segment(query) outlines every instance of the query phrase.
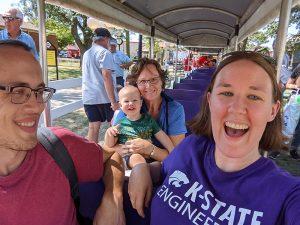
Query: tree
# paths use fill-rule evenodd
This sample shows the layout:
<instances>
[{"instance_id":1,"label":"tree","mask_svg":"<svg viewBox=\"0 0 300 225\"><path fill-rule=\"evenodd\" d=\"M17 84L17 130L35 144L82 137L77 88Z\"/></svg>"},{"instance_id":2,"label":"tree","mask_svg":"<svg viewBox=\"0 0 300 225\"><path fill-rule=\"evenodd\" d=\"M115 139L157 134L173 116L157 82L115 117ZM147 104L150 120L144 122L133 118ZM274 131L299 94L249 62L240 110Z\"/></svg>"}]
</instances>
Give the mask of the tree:
<instances>
[{"instance_id":1,"label":"tree","mask_svg":"<svg viewBox=\"0 0 300 225\"><path fill-rule=\"evenodd\" d=\"M57 22L52 19L48 19L47 21L47 25L46 26L48 31L55 33L57 37L58 43L58 45L60 49L64 49L68 44L72 44L74 41L74 39L70 31L69 27L64 26L60 26Z\"/></svg>"},{"instance_id":2,"label":"tree","mask_svg":"<svg viewBox=\"0 0 300 225\"><path fill-rule=\"evenodd\" d=\"M46 4L45 8L46 14L46 28L47 30L56 34L58 38L59 47L64 48L68 44L73 43L72 37L79 48L82 56L85 51L91 46L92 42L92 31L87 25L87 16L78 13L70 10L59 7L54 5ZM38 24L37 4L35 0L20 0L19 6L27 17L29 21L35 24Z\"/></svg>"},{"instance_id":3,"label":"tree","mask_svg":"<svg viewBox=\"0 0 300 225\"><path fill-rule=\"evenodd\" d=\"M278 28L279 22L278 18L277 18L266 26L262 31L258 31L251 35L248 39L246 49L253 49L253 48L261 45L262 44L267 43L268 39L268 37L276 37L277 32ZM300 6L298 5L292 9L289 24L289 26L294 25L298 31L298 34L294 35L290 35L288 38L287 47L287 49L293 49L293 44L294 46L298 39L299 42L300 24Z\"/></svg>"},{"instance_id":4,"label":"tree","mask_svg":"<svg viewBox=\"0 0 300 225\"><path fill-rule=\"evenodd\" d=\"M130 56L130 35L129 30L125 30L126 42L126 53L129 58Z\"/></svg>"},{"instance_id":5,"label":"tree","mask_svg":"<svg viewBox=\"0 0 300 225\"><path fill-rule=\"evenodd\" d=\"M268 42L268 37L265 32L257 31L259 32L256 32L249 37L248 38L246 46L246 49L253 49L257 46L259 46Z\"/></svg>"},{"instance_id":6,"label":"tree","mask_svg":"<svg viewBox=\"0 0 300 225\"><path fill-rule=\"evenodd\" d=\"M162 40L158 39L159 38L154 38L154 58L158 60L159 60L160 63L162 63L164 55L164 49L160 47ZM149 53L150 51L150 39L152 38L143 36L143 43L145 43L146 48L149 49ZM150 58L150 55L149 56Z\"/></svg>"}]
</instances>

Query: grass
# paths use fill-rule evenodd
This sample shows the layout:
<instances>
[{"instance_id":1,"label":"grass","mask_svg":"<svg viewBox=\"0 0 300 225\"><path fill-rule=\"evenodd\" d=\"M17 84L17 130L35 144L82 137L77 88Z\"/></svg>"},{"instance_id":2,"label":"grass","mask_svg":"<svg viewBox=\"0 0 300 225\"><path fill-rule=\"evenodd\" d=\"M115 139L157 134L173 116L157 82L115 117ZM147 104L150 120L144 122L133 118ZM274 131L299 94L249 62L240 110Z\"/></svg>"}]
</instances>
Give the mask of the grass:
<instances>
[{"instance_id":1,"label":"grass","mask_svg":"<svg viewBox=\"0 0 300 225\"><path fill-rule=\"evenodd\" d=\"M79 60L78 62L65 60L64 61L60 61L58 64L58 78L60 79L77 78L81 77L81 70ZM51 81L57 80L56 77L56 67L48 67L48 73L50 82Z\"/></svg>"},{"instance_id":2,"label":"grass","mask_svg":"<svg viewBox=\"0 0 300 225\"><path fill-rule=\"evenodd\" d=\"M282 168L286 170L295 176L300 176L300 160L296 160L291 158L288 154L289 153L281 153L280 156L277 157L275 161L277 165L278 165Z\"/></svg>"}]
</instances>

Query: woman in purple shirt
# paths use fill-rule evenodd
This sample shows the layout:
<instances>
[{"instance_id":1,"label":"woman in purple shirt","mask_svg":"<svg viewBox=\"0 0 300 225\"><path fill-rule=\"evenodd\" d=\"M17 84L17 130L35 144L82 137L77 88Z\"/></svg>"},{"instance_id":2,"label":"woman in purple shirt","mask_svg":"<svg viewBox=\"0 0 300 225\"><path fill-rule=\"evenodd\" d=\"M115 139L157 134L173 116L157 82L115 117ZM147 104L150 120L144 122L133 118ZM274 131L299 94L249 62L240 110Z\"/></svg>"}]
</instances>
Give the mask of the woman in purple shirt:
<instances>
[{"instance_id":1,"label":"woman in purple shirt","mask_svg":"<svg viewBox=\"0 0 300 225\"><path fill-rule=\"evenodd\" d=\"M292 176L278 167L270 160L261 156L261 152L273 149L280 149L282 142L280 104L281 94L276 79L275 64L268 58L258 53L252 52L235 52L227 54L213 76L200 112L191 124L191 128L194 134L183 140L163 162L161 168L152 168L152 174L160 174L160 185L153 197L151 209L151 224L155 225L170 224L174 225L197 224L236 224L240 225L261 224L267 225L282 224L288 225L299 224L300 218L300 179ZM133 206L143 215L143 209L145 196L149 196L151 184L150 174L147 166L142 164L133 169L130 179L129 192Z\"/></svg>"}]
</instances>

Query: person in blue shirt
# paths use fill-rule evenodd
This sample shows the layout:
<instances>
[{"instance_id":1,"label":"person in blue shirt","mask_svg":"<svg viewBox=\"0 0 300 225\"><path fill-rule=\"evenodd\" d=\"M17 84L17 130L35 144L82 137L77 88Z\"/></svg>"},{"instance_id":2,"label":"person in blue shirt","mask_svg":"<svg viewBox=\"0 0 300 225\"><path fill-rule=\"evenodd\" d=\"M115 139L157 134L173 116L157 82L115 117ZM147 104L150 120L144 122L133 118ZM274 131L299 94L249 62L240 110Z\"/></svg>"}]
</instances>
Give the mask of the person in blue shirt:
<instances>
[{"instance_id":1,"label":"person in blue shirt","mask_svg":"<svg viewBox=\"0 0 300 225\"><path fill-rule=\"evenodd\" d=\"M29 47L30 47L31 51L36 59L36 60L40 60L36 49L35 44L31 36L22 31L20 27L22 25L23 21L23 13L17 8L11 8L1 15L5 23L5 29L1 31L0 32L0 40L9 40L9 39L22 41L24 43Z\"/></svg>"},{"instance_id":2,"label":"person in blue shirt","mask_svg":"<svg viewBox=\"0 0 300 225\"><path fill-rule=\"evenodd\" d=\"M135 85L139 90L143 99L143 105L140 113L148 113L153 118L154 118L163 131L169 136L174 146L178 145L184 138L187 131L185 123L185 116L183 106L179 103L168 96L163 92L166 77L159 63L155 60L146 58L141 58L134 66L131 71L131 73L127 78L127 82L131 85ZM151 153L151 158L155 161L161 161L161 156L165 151L162 145L155 138L151 141L153 142L137 138L124 145L116 145L113 150L116 151L121 155L130 153L134 153L148 155ZM113 125L115 125L120 119L125 117L125 113L121 111L113 118ZM154 153L152 151L155 145Z\"/></svg>"},{"instance_id":3,"label":"person in blue shirt","mask_svg":"<svg viewBox=\"0 0 300 225\"><path fill-rule=\"evenodd\" d=\"M128 69L132 64L133 63L129 57L121 51L116 50L117 44L117 40L113 38L111 38L110 43L110 50L112 54L114 60L115 66L114 74L116 75L116 81L118 85L124 86L124 78L125 80L124 73L124 69Z\"/></svg>"}]
</instances>

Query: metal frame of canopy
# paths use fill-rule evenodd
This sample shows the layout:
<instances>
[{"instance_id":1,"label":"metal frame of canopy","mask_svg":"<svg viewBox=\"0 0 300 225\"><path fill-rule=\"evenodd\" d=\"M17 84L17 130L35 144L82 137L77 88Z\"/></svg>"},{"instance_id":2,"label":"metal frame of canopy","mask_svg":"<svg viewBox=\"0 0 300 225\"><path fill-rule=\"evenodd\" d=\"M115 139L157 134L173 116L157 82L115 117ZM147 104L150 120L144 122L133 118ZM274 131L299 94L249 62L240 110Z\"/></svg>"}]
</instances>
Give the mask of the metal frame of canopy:
<instances>
[{"instance_id":1,"label":"metal frame of canopy","mask_svg":"<svg viewBox=\"0 0 300 225\"><path fill-rule=\"evenodd\" d=\"M284 52L289 18L292 6L300 4L300 0L229 0L225 1L183 0L179 1L167 0L163 1L159 0L146 1L140 0L48 0L46 2L74 10L91 17L104 20L111 23L151 37L151 43L150 54L153 58L154 38L155 37L177 44L177 52L179 44L192 47L198 47L209 49L222 51L228 47L232 50L237 49L237 44L275 18L280 14L279 26L277 38L277 50L275 54L278 64L278 72L277 76L278 80ZM38 0L40 47L41 64L43 68L43 76L46 84L48 83L46 59L45 5L45 0ZM50 125L50 105L47 105L44 116L46 126ZM178 54L176 51L176 63Z\"/></svg>"}]
</instances>

